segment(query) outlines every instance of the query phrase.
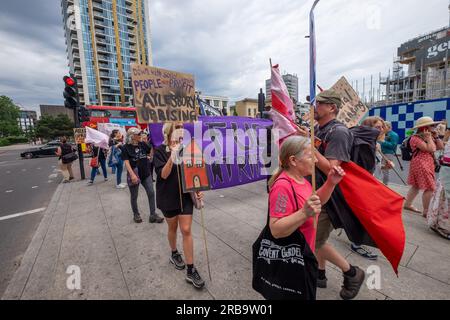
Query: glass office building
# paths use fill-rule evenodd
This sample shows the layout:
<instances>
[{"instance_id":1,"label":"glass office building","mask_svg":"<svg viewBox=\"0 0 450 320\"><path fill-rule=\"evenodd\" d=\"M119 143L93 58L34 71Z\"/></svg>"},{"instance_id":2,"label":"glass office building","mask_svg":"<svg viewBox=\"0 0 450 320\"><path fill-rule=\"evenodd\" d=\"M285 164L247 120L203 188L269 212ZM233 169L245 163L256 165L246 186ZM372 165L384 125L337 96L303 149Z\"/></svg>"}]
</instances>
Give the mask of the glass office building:
<instances>
[{"instance_id":1,"label":"glass office building","mask_svg":"<svg viewBox=\"0 0 450 320\"><path fill-rule=\"evenodd\" d=\"M90 105L125 106L132 105L132 91L130 67L131 62L152 65L151 45L148 0L61 0L61 3L70 73L74 73L78 81L81 104Z\"/></svg>"}]
</instances>

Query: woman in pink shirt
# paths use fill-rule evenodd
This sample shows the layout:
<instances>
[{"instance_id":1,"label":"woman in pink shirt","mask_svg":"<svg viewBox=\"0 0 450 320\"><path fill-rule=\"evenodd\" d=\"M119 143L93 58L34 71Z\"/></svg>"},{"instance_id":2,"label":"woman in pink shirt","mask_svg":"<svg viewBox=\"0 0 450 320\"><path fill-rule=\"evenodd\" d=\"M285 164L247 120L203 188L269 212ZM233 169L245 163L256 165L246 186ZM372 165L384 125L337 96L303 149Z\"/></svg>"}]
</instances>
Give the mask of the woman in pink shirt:
<instances>
[{"instance_id":1,"label":"woman in pink shirt","mask_svg":"<svg viewBox=\"0 0 450 320\"><path fill-rule=\"evenodd\" d=\"M321 205L326 203L329 199L336 185L341 181L345 174L342 168L338 166L331 169L325 184L313 196L311 184L304 177L312 174L312 163L324 160L323 158L313 159L311 151L309 139L299 136L293 136L286 139L281 146L280 151L280 167L277 172L273 175L269 183L270 192L269 197L270 222L269 224L272 235L276 238L283 238L289 236L298 228L303 234L312 251L315 252L315 246L316 230L314 226L314 217L320 213L321 209Z\"/></svg>"}]
</instances>

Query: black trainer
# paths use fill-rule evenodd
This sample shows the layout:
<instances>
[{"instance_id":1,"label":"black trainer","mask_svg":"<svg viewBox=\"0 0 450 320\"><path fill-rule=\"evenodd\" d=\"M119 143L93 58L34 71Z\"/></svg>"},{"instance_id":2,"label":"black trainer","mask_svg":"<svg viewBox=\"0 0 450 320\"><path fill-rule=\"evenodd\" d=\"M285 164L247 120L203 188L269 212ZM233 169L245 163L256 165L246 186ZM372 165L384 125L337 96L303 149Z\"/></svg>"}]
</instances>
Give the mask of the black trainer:
<instances>
[{"instance_id":1,"label":"black trainer","mask_svg":"<svg viewBox=\"0 0 450 320\"><path fill-rule=\"evenodd\" d=\"M139 214L135 214L133 219L135 223L142 223L142 219L140 215Z\"/></svg>"},{"instance_id":2,"label":"black trainer","mask_svg":"<svg viewBox=\"0 0 450 320\"><path fill-rule=\"evenodd\" d=\"M346 276L344 273L344 282L341 290L340 293L341 298L345 300L350 300L356 297L363 283L365 278L365 274L363 270L362 270L358 267L353 267L356 269L356 273L354 277Z\"/></svg>"},{"instance_id":3,"label":"black trainer","mask_svg":"<svg viewBox=\"0 0 450 320\"><path fill-rule=\"evenodd\" d=\"M161 217L156 214L152 215L150 215L149 219L149 223L162 223L164 220L165 219Z\"/></svg>"},{"instance_id":4,"label":"black trainer","mask_svg":"<svg viewBox=\"0 0 450 320\"><path fill-rule=\"evenodd\" d=\"M181 270L185 269L185 264L182 257L180 253L177 252L177 253L171 255L170 259L170 263L174 265L177 270Z\"/></svg>"},{"instance_id":5,"label":"black trainer","mask_svg":"<svg viewBox=\"0 0 450 320\"><path fill-rule=\"evenodd\" d=\"M186 280L186 281L191 283L195 288L200 289L204 287L205 283L201 277L196 269L197 268L193 268L192 273L187 273Z\"/></svg>"}]
</instances>

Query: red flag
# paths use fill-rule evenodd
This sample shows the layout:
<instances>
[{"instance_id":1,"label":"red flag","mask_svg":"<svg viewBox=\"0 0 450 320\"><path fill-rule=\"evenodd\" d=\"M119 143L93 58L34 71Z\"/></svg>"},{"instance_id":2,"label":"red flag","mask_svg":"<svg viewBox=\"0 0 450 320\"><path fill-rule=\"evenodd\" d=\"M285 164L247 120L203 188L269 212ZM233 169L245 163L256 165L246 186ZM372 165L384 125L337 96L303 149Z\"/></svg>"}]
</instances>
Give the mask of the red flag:
<instances>
[{"instance_id":1,"label":"red flag","mask_svg":"<svg viewBox=\"0 0 450 320\"><path fill-rule=\"evenodd\" d=\"M347 203L355 215L378 247L391 264L396 274L398 275L398 266L404 251L405 243L405 233L402 219L403 197L382 184L374 177L364 169L352 162L341 164L345 171L346 175L339 185Z\"/></svg>"},{"instance_id":2,"label":"red flag","mask_svg":"<svg viewBox=\"0 0 450 320\"><path fill-rule=\"evenodd\" d=\"M280 73L278 64L271 68L271 85L272 107L284 116L290 120L295 120L294 106L289 94L288 90Z\"/></svg>"}]
</instances>

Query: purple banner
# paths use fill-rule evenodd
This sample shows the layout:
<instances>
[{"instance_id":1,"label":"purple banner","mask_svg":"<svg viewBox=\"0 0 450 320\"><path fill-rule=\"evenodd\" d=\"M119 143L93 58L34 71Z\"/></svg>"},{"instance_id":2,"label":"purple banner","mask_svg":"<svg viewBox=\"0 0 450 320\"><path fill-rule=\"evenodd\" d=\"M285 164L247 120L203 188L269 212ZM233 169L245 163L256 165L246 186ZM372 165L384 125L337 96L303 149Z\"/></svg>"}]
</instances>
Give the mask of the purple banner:
<instances>
[{"instance_id":1,"label":"purple banner","mask_svg":"<svg viewBox=\"0 0 450 320\"><path fill-rule=\"evenodd\" d=\"M267 177L262 170L269 161L267 156L268 134L267 130L271 128L272 121L263 119L253 118L224 116L222 117L200 116L198 122L194 123L184 123L185 132L184 145L189 144L189 137L186 137L187 133L196 140L203 149L203 153L207 166L208 175L210 180L212 189L221 189L249 183L261 180ZM149 129L154 145L159 147L164 141L162 129L164 124L149 124Z\"/></svg>"}]
</instances>

